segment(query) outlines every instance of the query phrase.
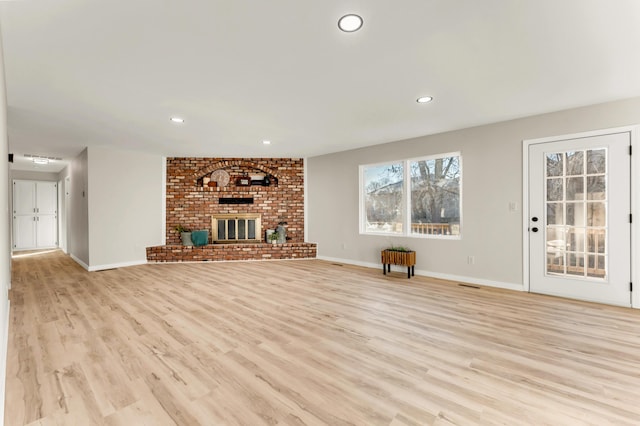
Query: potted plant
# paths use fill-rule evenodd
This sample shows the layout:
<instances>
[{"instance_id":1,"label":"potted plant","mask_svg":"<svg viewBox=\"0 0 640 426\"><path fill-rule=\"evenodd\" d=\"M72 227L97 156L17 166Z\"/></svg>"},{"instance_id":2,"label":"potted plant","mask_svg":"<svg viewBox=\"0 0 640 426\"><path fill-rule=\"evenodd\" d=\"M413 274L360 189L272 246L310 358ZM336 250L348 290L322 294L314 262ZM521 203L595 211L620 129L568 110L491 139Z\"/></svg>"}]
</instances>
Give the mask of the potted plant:
<instances>
[{"instance_id":1,"label":"potted plant","mask_svg":"<svg viewBox=\"0 0 640 426\"><path fill-rule=\"evenodd\" d=\"M391 246L390 248L384 249L388 251L401 252L409 252L413 251L409 249L409 248L401 246Z\"/></svg>"},{"instance_id":2,"label":"potted plant","mask_svg":"<svg viewBox=\"0 0 640 426\"><path fill-rule=\"evenodd\" d=\"M274 245L278 243L279 234L278 232L274 232L270 234L269 233L268 239L269 237L270 242Z\"/></svg>"},{"instance_id":3,"label":"potted plant","mask_svg":"<svg viewBox=\"0 0 640 426\"><path fill-rule=\"evenodd\" d=\"M191 239L191 231L187 228L183 227L180 223L175 228L175 229L179 234L183 245L188 246L193 246L193 243Z\"/></svg>"},{"instance_id":4,"label":"potted plant","mask_svg":"<svg viewBox=\"0 0 640 426\"><path fill-rule=\"evenodd\" d=\"M278 226L277 225L275 234L279 235L278 236L278 243L282 244L286 243L286 238L287 240L286 233L286 228L287 222L285 221L279 221Z\"/></svg>"},{"instance_id":5,"label":"potted plant","mask_svg":"<svg viewBox=\"0 0 640 426\"><path fill-rule=\"evenodd\" d=\"M409 278L413 275L416 261L416 252L406 247L400 246L392 246L381 251L381 259L383 266L383 273L385 274L391 270L391 264L395 265L406 266L408 269L407 273Z\"/></svg>"}]
</instances>

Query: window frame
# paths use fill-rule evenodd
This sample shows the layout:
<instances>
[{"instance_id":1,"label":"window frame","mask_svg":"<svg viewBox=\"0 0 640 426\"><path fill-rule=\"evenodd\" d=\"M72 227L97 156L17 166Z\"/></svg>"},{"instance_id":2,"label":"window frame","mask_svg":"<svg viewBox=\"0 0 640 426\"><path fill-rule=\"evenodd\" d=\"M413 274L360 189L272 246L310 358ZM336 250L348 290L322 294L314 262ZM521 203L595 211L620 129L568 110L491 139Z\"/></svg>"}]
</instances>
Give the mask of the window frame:
<instances>
[{"instance_id":1,"label":"window frame","mask_svg":"<svg viewBox=\"0 0 640 426\"><path fill-rule=\"evenodd\" d=\"M404 236L404 233L388 232L375 232L366 230L366 211L364 189L364 176L365 168L369 168L386 165L401 164L403 165L403 192L401 202L403 230L404 228L406 209L406 188L404 184L407 176L406 164L406 160L393 160L363 165L359 165L359 233L366 235L397 236Z\"/></svg>"},{"instance_id":2,"label":"window frame","mask_svg":"<svg viewBox=\"0 0 640 426\"><path fill-rule=\"evenodd\" d=\"M403 237L425 239L461 240L463 232L463 161L461 151L452 152L395 160L384 161L380 162L359 165L359 233L362 235L369 235L391 237ZM449 157L458 157L459 169L459 206L460 216L459 225L460 229L459 234L455 235L421 234L415 234L411 232L411 214L412 210L411 185L411 173L410 164L416 162L434 160ZM399 164L403 164L403 188L401 205L402 207L402 233L377 231L366 231L366 225L367 219L366 215L365 196L365 169L385 165Z\"/></svg>"}]
</instances>

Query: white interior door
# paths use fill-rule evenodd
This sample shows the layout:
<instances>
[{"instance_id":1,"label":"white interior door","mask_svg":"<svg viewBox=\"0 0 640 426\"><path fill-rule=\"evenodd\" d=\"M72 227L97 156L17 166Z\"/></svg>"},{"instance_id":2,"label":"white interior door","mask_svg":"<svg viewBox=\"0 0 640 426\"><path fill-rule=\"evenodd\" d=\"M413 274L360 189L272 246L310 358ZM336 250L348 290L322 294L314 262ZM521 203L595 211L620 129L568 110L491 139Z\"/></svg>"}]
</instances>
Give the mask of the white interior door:
<instances>
[{"instance_id":1,"label":"white interior door","mask_svg":"<svg viewBox=\"0 0 640 426\"><path fill-rule=\"evenodd\" d=\"M36 247L36 207L35 203L36 199L35 186L33 181L14 180L13 185L13 249L28 249Z\"/></svg>"},{"instance_id":2,"label":"white interior door","mask_svg":"<svg viewBox=\"0 0 640 426\"><path fill-rule=\"evenodd\" d=\"M13 241L14 249L31 249L36 247L36 217L33 215L14 215L13 222L13 231L14 237Z\"/></svg>"},{"instance_id":3,"label":"white interior door","mask_svg":"<svg viewBox=\"0 0 640 426\"><path fill-rule=\"evenodd\" d=\"M57 243L57 217L54 215L41 215L36 217L36 248L49 248L56 247Z\"/></svg>"},{"instance_id":4,"label":"white interior door","mask_svg":"<svg viewBox=\"0 0 640 426\"><path fill-rule=\"evenodd\" d=\"M58 243L58 223L57 219L58 207L58 203L57 182L36 182L36 240L38 248L47 248L56 247Z\"/></svg>"},{"instance_id":5,"label":"white interior door","mask_svg":"<svg viewBox=\"0 0 640 426\"><path fill-rule=\"evenodd\" d=\"M631 165L630 152L631 136L629 132L555 141L529 145L529 227L530 291L534 292L618 305L630 306L631 302Z\"/></svg>"},{"instance_id":6,"label":"white interior door","mask_svg":"<svg viewBox=\"0 0 640 426\"><path fill-rule=\"evenodd\" d=\"M57 182L36 182L36 213L43 215L57 215Z\"/></svg>"},{"instance_id":7,"label":"white interior door","mask_svg":"<svg viewBox=\"0 0 640 426\"><path fill-rule=\"evenodd\" d=\"M13 246L14 250L20 250L56 247L58 242L57 233L58 229L57 220L57 182L46 182L22 180L14 180L13 196Z\"/></svg>"},{"instance_id":8,"label":"white interior door","mask_svg":"<svg viewBox=\"0 0 640 426\"><path fill-rule=\"evenodd\" d=\"M14 181L13 202L13 206L14 214L19 215L29 215L33 216L36 212L36 207L35 203L36 199L34 182L30 181L16 180Z\"/></svg>"}]
</instances>

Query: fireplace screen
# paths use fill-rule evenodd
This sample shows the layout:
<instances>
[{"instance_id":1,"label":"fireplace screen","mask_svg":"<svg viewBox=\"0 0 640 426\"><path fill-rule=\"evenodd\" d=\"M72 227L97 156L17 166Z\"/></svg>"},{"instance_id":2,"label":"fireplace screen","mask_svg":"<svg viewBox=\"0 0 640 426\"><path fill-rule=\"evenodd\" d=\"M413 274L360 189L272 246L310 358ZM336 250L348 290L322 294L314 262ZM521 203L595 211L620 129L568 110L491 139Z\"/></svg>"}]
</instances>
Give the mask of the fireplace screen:
<instances>
[{"instance_id":1,"label":"fireplace screen","mask_svg":"<svg viewBox=\"0 0 640 426\"><path fill-rule=\"evenodd\" d=\"M260 215L254 214L224 214L220 215L212 216L212 235L215 243L252 242L259 242L261 239L261 220Z\"/></svg>"}]
</instances>

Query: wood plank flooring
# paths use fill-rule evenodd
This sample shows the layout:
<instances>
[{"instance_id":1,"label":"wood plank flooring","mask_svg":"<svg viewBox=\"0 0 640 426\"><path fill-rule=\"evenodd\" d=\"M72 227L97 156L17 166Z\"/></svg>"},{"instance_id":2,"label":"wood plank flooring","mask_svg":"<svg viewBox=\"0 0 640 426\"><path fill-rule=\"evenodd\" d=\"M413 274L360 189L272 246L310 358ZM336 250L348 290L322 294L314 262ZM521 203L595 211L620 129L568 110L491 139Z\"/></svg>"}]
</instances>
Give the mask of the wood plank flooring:
<instances>
[{"instance_id":1,"label":"wood plank flooring","mask_svg":"<svg viewBox=\"0 0 640 426\"><path fill-rule=\"evenodd\" d=\"M640 424L640 311L487 288L476 289L399 273L383 276L380 270L337 265L319 260L233 263L159 264L88 273L59 251L14 259L5 413L7 425L393 425L509 425Z\"/></svg>"}]
</instances>

